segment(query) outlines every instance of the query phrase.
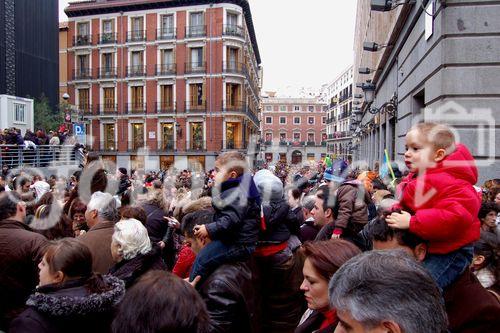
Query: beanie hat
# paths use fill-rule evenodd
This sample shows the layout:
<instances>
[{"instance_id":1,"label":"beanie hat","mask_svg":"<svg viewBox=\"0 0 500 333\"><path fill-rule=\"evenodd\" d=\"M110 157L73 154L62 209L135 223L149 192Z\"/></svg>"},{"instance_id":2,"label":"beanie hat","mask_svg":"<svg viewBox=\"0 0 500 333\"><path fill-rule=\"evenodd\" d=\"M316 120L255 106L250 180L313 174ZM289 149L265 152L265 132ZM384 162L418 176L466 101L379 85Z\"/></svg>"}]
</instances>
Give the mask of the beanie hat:
<instances>
[{"instance_id":1,"label":"beanie hat","mask_svg":"<svg viewBox=\"0 0 500 333\"><path fill-rule=\"evenodd\" d=\"M123 167L121 167L118 169L121 174L126 175L127 175L127 169Z\"/></svg>"},{"instance_id":2,"label":"beanie hat","mask_svg":"<svg viewBox=\"0 0 500 333\"><path fill-rule=\"evenodd\" d=\"M254 175L253 179L256 186L261 196L261 198L267 201L277 201L283 198L283 185L282 181L269 170L265 169L259 171Z\"/></svg>"}]
</instances>

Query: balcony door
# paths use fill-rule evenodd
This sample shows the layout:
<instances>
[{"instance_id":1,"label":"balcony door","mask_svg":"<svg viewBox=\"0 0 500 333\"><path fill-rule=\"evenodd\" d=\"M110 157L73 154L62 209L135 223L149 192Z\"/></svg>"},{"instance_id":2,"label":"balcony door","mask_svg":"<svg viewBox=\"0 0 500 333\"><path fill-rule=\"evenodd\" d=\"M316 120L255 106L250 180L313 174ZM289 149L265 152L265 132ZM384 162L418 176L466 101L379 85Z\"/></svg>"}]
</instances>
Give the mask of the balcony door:
<instances>
[{"instance_id":1,"label":"balcony door","mask_svg":"<svg viewBox=\"0 0 500 333\"><path fill-rule=\"evenodd\" d=\"M143 93L144 87L142 86L134 86L132 87L131 88L131 101L132 111L139 111L143 110L144 99L143 98Z\"/></svg>"},{"instance_id":2,"label":"balcony door","mask_svg":"<svg viewBox=\"0 0 500 333\"><path fill-rule=\"evenodd\" d=\"M197 47L195 48L191 48L191 55L190 53L191 61L191 69L195 71L198 70L203 69L203 48L201 47Z\"/></svg>"},{"instance_id":3,"label":"balcony door","mask_svg":"<svg viewBox=\"0 0 500 333\"><path fill-rule=\"evenodd\" d=\"M227 122L226 125L226 149L241 149L242 147L241 126L241 124L236 122Z\"/></svg>"},{"instance_id":4,"label":"balcony door","mask_svg":"<svg viewBox=\"0 0 500 333\"><path fill-rule=\"evenodd\" d=\"M135 75L142 75L143 73L143 52L141 51L135 51L131 52L131 73Z\"/></svg>"},{"instance_id":5,"label":"balcony door","mask_svg":"<svg viewBox=\"0 0 500 333\"><path fill-rule=\"evenodd\" d=\"M174 34L174 16L171 14L167 15L165 15L161 16L161 36L164 38L173 38Z\"/></svg>"},{"instance_id":6,"label":"balcony door","mask_svg":"<svg viewBox=\"0 0 500 333\"><path fill-rule=\"evenodd\" d=\"M234 70L236 70L238 65L239 53L239 49L234 47L228 47L227 50L226 55L227 69Z\"/></svg>"},{"instance_id":7,"label":"balcony door","mask_svg":"<svg viewBox=\"0 0 500 333\"><path fill-rule=\"evenodd\" d=\"M89 55L87 54L83 54L85 55L78 55L78 72L80 75L81 76L85 76L89 75Z\"/></svg>"},{"instance_id":8,"label":"balcony door","mask_svg":"<svg viewBox=\"0 0 500 333\"><path fill-rule=\"evenodd\" d=\"M81 110L88 111L90 107L89 90L90 89L79 89L78 91L78 95L79 109Z\"/></svg>"},{"instance_id":9,"label":"balcony door","mask_svg":"<svg viewBox=\"0 0 500 333\"><path fill-rule=\"evenodd\" d=\"M172 110L173 108L173 85L161 85L160 88L161 108L165 110Z\"/></svg>"},{"instance_id":10,"label":"balcony door","mask_svg":"<svg viewBox=\"0 0 500 333\"><path fill-rule=\"evenodd\" d=\"M189 22L190 28L189 26L191 36L203 36L204 34L204 13L202 12L193 12L195 13L190 13L190 18Z\"/></svg>"},{"instance_id":11,"label":"balcony door","mask_svg":"<svg viewBox=\"0 0 500 333\"><path fill-rule=\"evenodd\" d=\"M240 90L241 92L240 85L238 84L230 83L226 83L226 107L229 108L235 108L239 106L241 106L241 95Z\"/></svg>"},{"instance_id":12,"label":"balcony door","mask_svg":"<svg viewBox=\"0 0 500 333\"><path fill-rule=\"evenodd\" d=\"M143 17L133 17L132 19L131 17L132 36L132 40L142 40L144 36L144 31L143 27L144 27L143 21Z\"/></svg>"},{"instance_id":13,"label":"balcony door","mask_svg":"<svg viewBox=\"0 0 500 333\"><path fill-rule=\"evenodd\" d=\"M102 66L101 75L104 76L108 77L112 75L113 73L113 54L111 53L103 53L102 56Z\"/></svg>"},{"instance_id":14,"label":"balcony door","mask_svg":"<svg viewBox=\"0 0 500 333\"><path fill-rule=\"evenodd\" d=\"M193 108L199 108L201 109L204 105L205 100L204 95L204 88L203 83L197 83L195 84L191 84L189 85L190 89L190 107Z\"/></svg>"},{"instance_id":15,"label":"balcony door","mask_svg":"<svg viewBox=\"0 0 500 333\"><path fill-rule=\"evenodd\" d=\"M162 70L163 72L168 71L172 71L174 68L174 57L173 50L171 49L164 49L166 50L162 50L161 55L162 55L161 62L162 66Z\"/></svg>"},{"instance_id":16,"label":"balcony door","mask_svg":"<svg viewBox=\"0 0 500 333\"><path fill-rule=\"evenodd\" d=\"M161 125L162 131L162 150L173 150L174 148L174 129L175 125L172 123L164 123Z\"/></svg>"},{"instance_id":17,"label":"balcony door","mask_svg":"<svg viewBox=\"0 0 500 333\"><path fill-rule=\"evenodd\" d=\"M201 122L191 122L190 125L190 148L193 150L202 150L203 148L203 123Z\"/></svg>"},{"instance_id":18,"label":"balcony door","mask_svg":"<svg viewBox=\"0 0 500 333\"><path fill-rule=\"evenodd\" d=\"M107 150L114 150L116 149L115 140L115 124L104 124L104 149Z\"/></svg>"},{"instance_id":19,"label":"balcony door","mask_svg":"<svg viewBox=\"0 0 500 333\"><path fill-rule=\"evenodd\" d=\"M103 88L104 102L104 112L111 112L115 111L115 90L114 86L109 88Z\"/></svg>"},{"instance_id":20,"label":"balcony door","mask_svg":"<svg viewBox=\"0 0 500 333\"><path fill-rule=\"evenodd\" d=\"M133 123L135 124L131 124L132 128L132 149L135 150L144 147L144 124L142 123Z\"/></svg>"}]
</instances>

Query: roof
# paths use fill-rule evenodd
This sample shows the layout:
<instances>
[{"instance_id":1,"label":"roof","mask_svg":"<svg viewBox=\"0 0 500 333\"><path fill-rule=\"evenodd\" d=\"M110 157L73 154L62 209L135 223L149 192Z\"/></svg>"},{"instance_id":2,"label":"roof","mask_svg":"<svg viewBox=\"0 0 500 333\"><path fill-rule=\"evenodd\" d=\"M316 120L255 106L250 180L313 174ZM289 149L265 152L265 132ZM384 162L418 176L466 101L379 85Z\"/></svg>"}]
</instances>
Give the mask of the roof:
<instances>
[{"instance_id":1,"label":"roof","mask_svg":"<svg viewBox=\"0 0 500 333\"><path fill-rule=\"evenodd\" d=\"M219 3L231 3L240 6L243 10L246 23L258 65L261 60L255 33L250 7L247 0L92 0L90 1L71 2L67 8L65 8L65 12L69 18L74 17L94 15L109 13L155 9L201 5Z\"/></svg>"}]
</instances>

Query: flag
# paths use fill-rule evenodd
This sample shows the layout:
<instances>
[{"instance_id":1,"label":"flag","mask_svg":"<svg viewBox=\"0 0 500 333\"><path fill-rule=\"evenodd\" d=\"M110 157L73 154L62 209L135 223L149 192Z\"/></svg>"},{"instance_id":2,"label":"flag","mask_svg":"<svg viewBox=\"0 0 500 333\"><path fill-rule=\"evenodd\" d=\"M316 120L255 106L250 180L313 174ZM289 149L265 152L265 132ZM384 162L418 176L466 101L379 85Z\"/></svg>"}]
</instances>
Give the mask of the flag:
<instances>
[{"instance_id":1,"label":"flag","mask_svg":"<svg viewBox=\"0 0 500 333\"><path fill-rule=\"evenodd\" d=\"M384 160L385 164L390 172L392 180L391 183L391 185L394 185L396 178L390 162L390 161L387 149L384 149Z\"/></svg>"}]
</instances>

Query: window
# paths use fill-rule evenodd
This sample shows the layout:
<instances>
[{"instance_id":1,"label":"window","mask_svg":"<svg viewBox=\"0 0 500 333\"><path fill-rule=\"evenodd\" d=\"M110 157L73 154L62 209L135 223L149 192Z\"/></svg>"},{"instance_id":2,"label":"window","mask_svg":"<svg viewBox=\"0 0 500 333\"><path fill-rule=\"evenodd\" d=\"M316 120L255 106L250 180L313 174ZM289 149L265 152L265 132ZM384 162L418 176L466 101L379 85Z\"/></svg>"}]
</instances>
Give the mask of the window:
<instances>
[{"instance_id":1,"label":"window","mask_svg":"<svg viewBox=\"0 0 500 333\"><path fill-rule=\"evenodd\" d=\"M102 55L102 63L101 76L106 77L107 77L113 74L113 54L111 53L105 53L103 54Z\"/></svg>"},{"instance_id":2,"label":"window","mask_svg":"<svg viewBox=\"0 0 500 333\"><path fill-rule=\"evenodd\" d=\"M113 124L104 124L104 149L107 150L115 150L115 125Z\"/></svg>"},{"instance_id":3,"label":"window","mask_svg":"<svg viewBox=\"0 0 500 333\"><path fill-rule=\"evenodd\" d=\"M109 34L113 33L113 20L103 20L102 23L102 30L103 34Z\"/></svg>"},{"instance_id":4,"label":"window","mask_svg":"<svg viewBox=\"0 0 500 333\"><path fill-rule=\"evenodd\" d=\"M273 137L272 133L266 133L265 136L265 141L267 142L271 142L273 138Z\"/></svg>"},{"instance_id":5,"label":"window","mask_svg":"<svg viewBox=\"0 0 500 333\"><path fill-rule=\"evenodd\" d=\"M173 105L173 85L161 85L160 88L161 107L162 111L166 109L171 110Z\"/></svg>"},{"instance_id":6,"label":"window","mask_svg":"<svg viewBox=\"0 0 500 333\"><path fill-rule=\"evenodd\" d=\"M315 142L315 140L314 133L308 133L308 140L306 141L311 142Z\"/></svg>"},{"instance_id":7,"label":"window","mask_svg":"<svg viewBox=\"0 0 500 333\"><path fill-rule=\"evenodd\" d=\"M293 140L296 141L300 141L300 133L293 133Z\"/></svg>"},{"instance_id":8,"label":"window","mask_svg":"<svg viewBox=\"0 0 500 333\"><path fill-rule=\"evenodd\" d=\"M13 103L14 107L14 122L18 122L25 123L25 104Z\"/></svg>"},{"instance_id":9,"label":"window","mask_svg":"<svg viewBox=\"0 0 500 333\"><path fill-rule=\"evenodd\" d=\"M228 83L226 85L226 107L236 108L237 107L242 107L242 103L240 100L240 84Z\"/></svg>"},{"instance_id":10,"label":"window","mask_svg":"<svg viewBox=\"0 0 500 333\"><path fill-rule=\"evenodd\" d=\"M204 87L202 83L194 83L196 84L191 84L189 85L190 89L190 107L195 109L197 108L202 110L205 104L204 95Z\"/></svg>"},{"instance_id":11,"label":"window","mask_svg":"<svg viewBox=\"0 0 500 333\"><path fill-rule=\"evenodd\" d=\"M162 73L164 72L173 71L174 69L174 58L173 49L166 49L161 51L161 57Z\"/></svg>"},{"instance_id":12,"label":"window","mask_svg":"<svg viewBox=\"0 0 500 333\"><path fill-rule=\"evenodd\" d=\"M89 36L90 34L90 30L89 28L90 26L88 22L77 23L77 35L80 37Z\"/></svg>"},{"instance_id":13,"label":"window","mask_svg":"<svg viewBox=\"0 0 500 333\"><path fill-rule=\"evenodd\" d=\"M234 70L240 70L241 66L238 61L239 59L239 48L233 47L227 47L226 58L227 65L227 69Z\"/></svg>"},{"instance_id":14,"label":"window","mask_svg":"<svg viewBox=\"0 0 500 333\"><path fill-rule=\"evenodd\" d=\"M132 128L132 150L136 150L143 147L144 145L144 124L142 123L133 123L135 124L131 124Z\"/></svg>"},{"instance_id":15,"label":"window","mask_svg":"<svg viewBox=\"0 0 500 333\"><path fill-rule=\"evenodd\" d=\"M282 142L286 141L286 133L280 133L280 141Z\"/></svg>"},{"instance_id":16,"label":"window","mask_svg":"<svg viewBox=\"0 0 500 333\"><path fill-rule=\"evenodd\" d=\"M78 71L80 75L87 75L90 73L89 70L89 55L85 54L86 55L78 55Z\"/></svg>"},{"instance_id":17,"label":"window","mask_svg":"<svg viewBox=\"0 0 500 333\"><path fill-rule=\"evenodd\" d=\"M234 122L227 122L226 125L226 149L241 149L242 147L241 132L241 128L240 123Z\"/></svg>"},{"instance_id":18,"label":"window","mask_svg":"<svg viewBox=\"0 0 500 333\"><path fill-rule=\"evenodd\" d=\"M103 111L106 112L115 111L115 90L114 86L109 88L103 88L104 102L104 107Z\"/></svg>"},{"instance_id":19,"label":"window","mask_svg":"<svg viewBox=\"0 0 500 333\"><path fill-rule=\"evenodd\" d=\"M144 105L143 104L143 86L133 86L132 88L131 86L131 91L132 111L139 111L143 110Z\"/></svg>"},{"instance_id":20,"label":"window","mask_svg":"<svg viewBox=\"0 0 500 333\"><path fill-rule=\"evenodd\" d=\"M308 105L308 111L310 112L314 112L314 106L310 105L309 107Z\"/></svg>"},{"instance_id":21,"label":"window","mask_svg":"<svg viewBox=\"0 0 500 333\"><path fill-rule=\"evenodd\" d=\"M79 109L82 110L89 110L90 106L89 91L88 87L87 89L79 89L78 91L78 95Z\"/></svg>"},{"instance_id":22,"label":"window","mask_svg":"<svg viewBox=\"0 0 500 333\"><path fill-rule=\"evenodd\" d=\"M165 150L173 150L174 148L174 124L172 123L164 123L161 125L162 131L162 149Z\"/></svg>"},{"instance_id":23,"label":"window","mask_svg":"<svg viewBox=\"0 0 500 333\"><path fill-rule=\"evenodd\" d=\"M201 47L197 47L195 48L191 48L191 54L190 52L191 58L191 68L194 69L199 69L204 67L203 64L203 48Z\"/></svg>"},{"instance_id":24,"label":"window","mask_svg":"<svg viewBox=\"0 0 500 333\"><path fill-rule=\"evenodd\" d=\"M188 33L188 37L194 37L203 36L205 35L204 18L203 12L196 12L194 13L190 13L189 29Z\"/></svg>"},{"instance_id":25,"label":"window","mask_svg":"<svg viewBox=\"0 0 500 333\"><path fill-rule=\"evenodd\" d=\"M238 16L237 14L231 13L227 13L227 25L229 26L233 26L233 27L237 26Z\"/></svg>"},{"instance_id":26,"label":"window","mask_svg":"<svg viewBox=\"0 0 500 333\"><path fill-rule=\"evenodd\" d=\"M300 117L294 117L294 119L293 123L296 124L300 124L301 122L301 121Z\"/></svg>"},{"instance_id":27,"label":"window","mask_svg":"<svg viewBox=\"0 0 500 333\"><path fill-rule=\"evenodd\" d=\"M294 106L294 111L296 112L300 112L301 110L300 106Z\"/></svg>"},{"instance_id":28,"label":"window","mask_svg":"<svg viewBox=\"0 0 500 333\"><path fill-rule=\"evenodd\" d=\"M167 15L162 15L161 18L161 37L164 38L173 38L174 36L174 16L171 14Z\"/></svg>"},{"instance_id":29,"label":"window","mask_svg":"<svg viewBox=\"0 0 500 333\"><path fill-rule=\"evenodd\" d=\"M190 148L194 150L202 150L203 148L203 123L199 122L194 122L190 123L190 137L191 141Z\"/></svg>"},{"instance_id":30,"label":"window","mask_svg":"<svg viewBox=\"0 0 500 333\"><path fill-rule=\"evenodd\" d=\"M266 117L266 122L264 123L268 124L272 124L272 117Z\"/></svg>"},{"instance_id":31,"label":"window","mask_svg":"<svg viewBox=\"0 0 500 333\"><path fill-rule=\"evenodd\" d=\"M314 117L308 117L308 123L309 125L313 125L314 123Z\"/></svg>"},{"instance_id":32,"label":"window","mask_svg":"<svg viewBox=\"0 0 500 333\"><path fill-rule=\"evenodd\" d=\"M273 110L272 106L268 105L266 106L265 107L265 111L269 111L267 112L273 111Z\"/></svg>"},{"instance_id":33,"label":"window","mask_svg":"<svg viewBox=\"0 0 500 333\"><path fill-rule=\"evenodd\" d=\"M280 117L279 120L280 124L286 124L286 117Z\"/></svg>"},{"instance_id":34,"label":"window","mask_svg":"<svg viewBox=\"0 0 500 333\"><path fill-rule=\"evenodd\" d=\"M132 52L131 53L131 63L130 61L131 67L130 74L135 75L144 75L143 60L143 52L141 51L134 51Z\"/></svg>"},{"instance_id":35,"label":"window","mask_svg":"<svg viewBox=\"0 0 500 333\"><path fill-rule=\"evenodd\" d=\"M131 26L132 30L131 39L133 41L139 41L144 40L143 20L143 17L132 17L131 20Z\"/></svg>"},{"instance_id":36,"label":"window","mask_svg":"<svg viewBox=\"0 0 500 333\"><path fill-rule=\"evenodd\" d=\"M280 111L287 111L287 110L286 106L282 105L280 107Z\"/></svg>"}]
</instances>

